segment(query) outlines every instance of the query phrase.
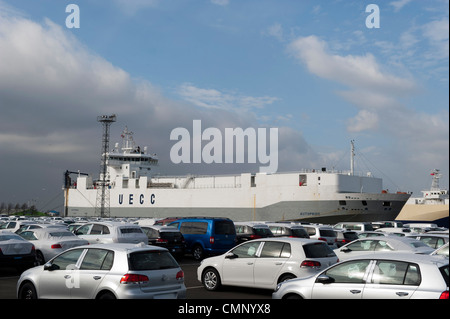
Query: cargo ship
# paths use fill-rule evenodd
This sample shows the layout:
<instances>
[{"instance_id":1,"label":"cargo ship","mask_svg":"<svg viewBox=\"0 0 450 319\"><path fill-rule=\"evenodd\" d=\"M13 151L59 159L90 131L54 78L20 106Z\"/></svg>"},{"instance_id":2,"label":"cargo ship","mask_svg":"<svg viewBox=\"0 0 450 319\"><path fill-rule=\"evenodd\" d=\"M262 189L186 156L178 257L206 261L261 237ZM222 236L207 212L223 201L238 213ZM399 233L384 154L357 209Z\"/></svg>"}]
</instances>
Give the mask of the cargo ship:
<instances>
[{"instance_id":1,"label":"cargo ship","mask_svg":"<svg viewBox=\"0 0 450 319\"><path fill-rule=\"evenodd\" d=\"M346 172L331 170L325 168L313 169L282 173L246 173L231 175L209 175L161 176L153 173L153 169L159 163L156 155L149 154L148 150L135 145L132 132L125 128L121 135L122 139L121 148L117 142L114 148L106 154L106 175L94 180L90 175L79 173L72 180L70 172L66 172L65 185L65 216L76 217L95 217L100 191L100 180L106 181L107 186L103 190L108 217L131 217L162 218L176 216L213 216L227 217L235 221L263 220L267 221L294 220L313 222L332 223L343 221L361 221L394 220L410 196L405 193L389 193L382 188L382 179L375 177L370 173L356 175L353 170L353 141L352 146L351 170Z\"/></svg>"},{"instance_id":2,"label":"cargo ship","mask_svg":"<svg viewBox=\"0 0 450 319\"><path fill-rule=\"evenodd\" d=\"M432 222L437 224L440 226L448 228L449 222L449 197L448 190L440 187L439 180L441 177L440 169L433 169L430 174L432 178L431 188L422 191L422 197L410 197L396 219L405 222Z\"/></svg>"}]
</instances>

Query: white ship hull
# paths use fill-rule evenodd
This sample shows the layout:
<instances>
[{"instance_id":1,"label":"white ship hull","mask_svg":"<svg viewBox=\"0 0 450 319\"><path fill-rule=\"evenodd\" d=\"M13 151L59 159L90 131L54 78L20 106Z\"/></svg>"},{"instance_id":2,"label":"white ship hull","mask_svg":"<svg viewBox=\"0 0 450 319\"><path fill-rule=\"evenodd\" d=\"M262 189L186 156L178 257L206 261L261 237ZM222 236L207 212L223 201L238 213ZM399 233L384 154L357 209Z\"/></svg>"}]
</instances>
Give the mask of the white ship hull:
<instances>
[{"instance_id":1,"label":"white ship hull","mask_svg":"<svg viewBox=\"0 0 450 319\"><path fill-rule=\"evenodd\" d=\"M356 221L394 220L410 195L382 193L381 182L378 178L325 172L275 174L271 175L261 174L245 174L229 176L217 176L195 177L189 176L179 177L127 179L116 179L109 189L109 217L151 217L160 218L172 216L217 216L228 217L236 221L255 220L303 220L330 223L349 220ZM66 190L67 216L94 216L97 195L97 191L88 177L78 177L77 186Z\"/></svg>"}]
</instances>

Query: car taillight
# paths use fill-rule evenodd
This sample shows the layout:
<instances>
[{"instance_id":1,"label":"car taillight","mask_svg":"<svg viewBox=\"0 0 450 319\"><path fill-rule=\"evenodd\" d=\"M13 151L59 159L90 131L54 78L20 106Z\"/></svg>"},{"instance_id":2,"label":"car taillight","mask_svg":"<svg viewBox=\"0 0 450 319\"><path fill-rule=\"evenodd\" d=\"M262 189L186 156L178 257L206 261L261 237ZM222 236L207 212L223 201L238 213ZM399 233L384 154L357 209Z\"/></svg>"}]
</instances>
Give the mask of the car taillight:
<instances>
[{"instance_id":1,"label":"car taillight","mask_svg":"<svg viewBox=\"0 0 450 319\"><path fill-rule=\"evenodd\" d=\"M261 236L252 234L251 236L250 234L250 240L254 239L258 239L263 238Z\"/></svg>"},{"instance_id":2,"label":"car taillight","mask_svg":"<svg viewBox=\"0 0 450 319\"><path fill-rule=\"evenodd\" d=\"M184 273L181 269L176 275L176 279L179 280L185 279L184 278Z\"/></svg>"},{"instance_id":3,"label":"car taillight","mask_svg":"<svg viewBox=\"0 0 450 319\"><path fill-rule=\"evenodd\" d=\"M50 246L52 247L50 248L55 249L61 249L62 248L61 244L54 244Z\"/></svg>"},{"instance_id":4,"label":"car taillight","mask_svg":"<svg viewBox=\"0 0 450 319\"><path fill-rule=\"evenodd\" d=\"M316 261L305 260L301 263L300 267L305 267L316 268L321 267L321 266L320 262Z\"/></svg>"},{"instance_id":5,"label":"car taillight","mask_svg":"<svg viewBox=\"0 0 450 319\"><path fill-rule=\"evenodd\" d=\"M210 237L210 244L214 244L214 240L215 242L214 238L215 237Z\"/></svg>"},{"instance_id":6,"label":"car taillight","mask_svg":"<svg viewBox=\"0 0 450 319\"><path fill-rule=\"evenodd\" d=\"M168 240L160 238L159 238L155 241L158 243L168 243Z\"/></svg>"},{"instance_id":7,"label":"car taillight","mask_svg":"<svg viewBox=\"0 0 450 319\"><path fill-rule=\"evenodd\" d=\"M120 281L121 284L139 284L144 283L149 281L149 279L147 276L138 274L127 274L123 275Z\"/></svg>"},{"instance_id":8,"label":"car taillight","mask_svg":"<svg viewBox=\"0 0 450 319\"><path fill-rule=\"evenodd\" d=\"M449 299L449 291L445 291L443 292L442 292L439 299Z\"/></svg>"},{"instance_id":9,"label":"car taillight","mask_svg":"<svg viewBox=\"0 0 450 319\"><path fill-rule=\"evenodd\" d=\"M325 238L320 237L317 239L323 241L327 242L327 239Z\"/></svg>"}]
</instances>

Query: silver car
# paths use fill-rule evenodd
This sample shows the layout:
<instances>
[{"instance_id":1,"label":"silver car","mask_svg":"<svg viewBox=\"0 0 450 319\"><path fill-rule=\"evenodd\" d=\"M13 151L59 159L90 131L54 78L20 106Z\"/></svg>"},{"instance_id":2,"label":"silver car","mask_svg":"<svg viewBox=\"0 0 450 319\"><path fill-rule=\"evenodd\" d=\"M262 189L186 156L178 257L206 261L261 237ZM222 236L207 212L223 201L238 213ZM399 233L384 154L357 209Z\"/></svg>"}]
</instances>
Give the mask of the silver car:
<instances>
[{"instance_id":1,"label":"silver car","mask_svg":"<svg viewBox=\"0 0 450 319\"><path fill-rule=\"evenodd\" d=\"M44 265L33 268L23 272L17 284L17 295L19 299L53 298L117 299L138 299L149 298L170 299L186 297L186 288L184 282L184 273L167 249L143 244L99 244L78 247L66 251L57 256Z\"/></svg>"},{"instance_id":2,"label":"silver car","mask_svg":"<svg viewBox=\"0 0 450 319\"><path fill-rule=\"evenodd\" d=\"M279 284L272 296L273 299L449 299L449 262L447 258L405 253L391 254L387 253L383 254L379 254L356 258L339 263L312 277L291 280Z\"/></svg>"}]
</instances>

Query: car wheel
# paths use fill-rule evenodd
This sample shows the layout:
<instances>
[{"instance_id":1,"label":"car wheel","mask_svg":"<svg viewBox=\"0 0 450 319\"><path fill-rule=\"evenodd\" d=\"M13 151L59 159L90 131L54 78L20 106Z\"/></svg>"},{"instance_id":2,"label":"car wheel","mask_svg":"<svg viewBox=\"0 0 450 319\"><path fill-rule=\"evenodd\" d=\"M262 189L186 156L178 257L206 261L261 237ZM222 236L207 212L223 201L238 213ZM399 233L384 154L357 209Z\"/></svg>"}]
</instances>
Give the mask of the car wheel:
<instances>
[{"instance_id":1,"label":"car wheel","mask_svg":"<svg viewBox=\"0 0 450 319\"><path fill-rule=\"evenodd\" d=\"M296 278L296 276L291 274L285 274L283 275L279 278L279 279L277 283L279 283L292 279Z\"/></svg>"},{"instance_id":2,"label":"car wheel","mask_svg":"<svg viewBox=\"0 0 450 319\"><path fill-rule=\"evenodd\" d=\"M296 294L288 294L288 295L283 298L283 299L290 300L297 300L302 299L301 296L300 296Z\"/></svg>"},{"instance_id":3,"label":"car wheel","mask_svg":"<svg viewBox=\"0 0 450 319\"><path fill-rule=\"evenodd\" d=\"M202 247L203 246L197 245L193 248L193 256L195 260L202 260L204 256L204 251Z\"/></svg>"},{"instance_id":4,"label":"car wheel","mask_svg":"<svg viewBox=\"0 0 450 319\"><path fill-rule=\"evenodd\" d=\"M202 279L203 284L206 289L210 291L215 291L219 289L221 285L221 282L220 277L218 273L215 269L211 268L208 268L203 272Z\"/></svg>"},{"instance_id":5,"label":"car wheel","mask_svg":"<svg viewBox=\"0 0 450 319\"><path fill-rule=\"evenodd\" d=\"M104 292L100 294L97 298L98 299L116 299L115 295L113 293L109 292Z\"/></svg>"},{"instance_id":6,"label":"car wheel","mask_svg":"<svg viewBox=\"0 0 450 319\"><path fill-rule=\"evenodd\" d=\"M37 299L37 295L36 290L33 284L29 282L27 282L20 287L18 297L20 299Z\"/></svg>"},{"instance_id":7,"label":"car wheel","mask_svg":"<svg viewBox=\"0 0 450 319\"><path fill-rule=\"evenodd\" d=\"M36 254L36 261L37 265L43 265L45 264L45 260L43 255L41 251L37 251Z\"/></svg>"}]
</instances>

